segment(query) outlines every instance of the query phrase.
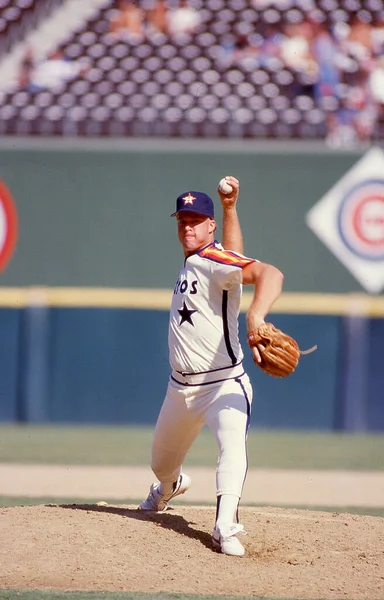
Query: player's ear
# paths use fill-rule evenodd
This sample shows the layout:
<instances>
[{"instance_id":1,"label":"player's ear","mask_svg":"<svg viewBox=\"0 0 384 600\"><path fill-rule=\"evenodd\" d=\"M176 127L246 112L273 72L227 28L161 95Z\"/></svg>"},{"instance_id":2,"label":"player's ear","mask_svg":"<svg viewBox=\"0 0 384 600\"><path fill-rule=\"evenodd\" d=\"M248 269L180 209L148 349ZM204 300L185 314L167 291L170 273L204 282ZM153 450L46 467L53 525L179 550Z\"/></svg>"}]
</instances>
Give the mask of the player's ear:
<instances>
[{"instance_id":1,"label":"player's ear","mask_svg":"<svg viewBox=\"0 0 384 600\"><path fill-rule=\"evenodd\" d=\"M216 221L214 219L210 219L209 228L209 233L211 233L215 232L217 228Z\"/></svg>"}]
</instances>

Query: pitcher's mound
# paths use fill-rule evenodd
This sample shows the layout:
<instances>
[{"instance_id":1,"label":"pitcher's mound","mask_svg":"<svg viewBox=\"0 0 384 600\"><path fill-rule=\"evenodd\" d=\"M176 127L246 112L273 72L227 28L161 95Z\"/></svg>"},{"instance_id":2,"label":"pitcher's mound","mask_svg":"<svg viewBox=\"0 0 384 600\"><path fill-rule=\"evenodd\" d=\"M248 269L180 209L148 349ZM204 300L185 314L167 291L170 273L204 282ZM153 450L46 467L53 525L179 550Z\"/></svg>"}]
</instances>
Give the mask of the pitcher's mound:
<instances>
[{"instance_id":1,"label":"pitcher's mound","mask_svg":"<svg viewBox=\"0 0 384 600\"><path fill-rule=\"evenodd\" d=\"M251 596L324 599L384 600L384 518L290 509L264 508L241 508L240 517L248 535L240 537L247 554L242 558L225 556L212 551L211 536L216 509L177 505L164 514L142 513L132 506L68 505L36 506L0 508L1 543L0 548L0 587L23 589L138 591L154 593L215 594L230 596Z\"/></svg>"}]
</instances>

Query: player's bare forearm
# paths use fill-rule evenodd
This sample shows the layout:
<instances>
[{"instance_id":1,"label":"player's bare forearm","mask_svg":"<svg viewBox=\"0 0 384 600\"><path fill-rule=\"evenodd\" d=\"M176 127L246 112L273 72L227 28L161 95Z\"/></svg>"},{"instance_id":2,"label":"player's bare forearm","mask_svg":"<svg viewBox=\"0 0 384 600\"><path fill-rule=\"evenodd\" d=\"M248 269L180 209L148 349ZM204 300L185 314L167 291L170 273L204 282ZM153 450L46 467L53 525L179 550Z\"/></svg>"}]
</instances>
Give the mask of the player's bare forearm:
<instances>
[{"instance_id":1,"label":"player's bare forearm","mask_svg":"<svg viewBox=\"0 0 384 600\"><path fill-rule=\"evenodd\" d=\"M255 262L245 266L242 272L244 285L251 284L255 285L254 292L254 296L246 315L247 330L247 334L257 331L277 299L281 295L283 280L283 274L275 267L265 263ZM261 361L261 349L255 345L252 348L253 359L260 364Z\"/></svg>"},{"instance_id":2,"label":"player's bare forearm","mask_svg":"<svg viewBox=\"0 0 384 600\"><path fill-rule=\"evenodd\" d=\"M243 246L243 240L241 228L237 212L236 205L232 206L234 207L228 208L223 207L223 229L222 244L225 249L234 251L243 254L244 251Z\"/></svg>"},{"instance_id":3,"label":"player's bare forearm","mask_svg":"<svg viewBox=\"0 0 384 600\"><path fill-rule=\"evenodd\" d=\"M222 244L225 249L234 251L243 254L243 237L237 211L237 203L239 192L239 182L234 176L226 176L226 181L232 188L232 192L224 194L218 187L218 192L221 202L223 210L223 225Z\"/></svg>"},{"instance_id":4,"label":"player's bare forearm","mask_svg":"<svg viewBox=\"0 0 384 600\"><path fill-rule=\"evenodd\" d=\"M248 333L257 329L263 321L275 302L281 294L284 277L280 270L273 266L265 263L256 262L248 265L243 269L243 285L255 285L253 299L246 315Z\"/></svg>"}]
</instances>

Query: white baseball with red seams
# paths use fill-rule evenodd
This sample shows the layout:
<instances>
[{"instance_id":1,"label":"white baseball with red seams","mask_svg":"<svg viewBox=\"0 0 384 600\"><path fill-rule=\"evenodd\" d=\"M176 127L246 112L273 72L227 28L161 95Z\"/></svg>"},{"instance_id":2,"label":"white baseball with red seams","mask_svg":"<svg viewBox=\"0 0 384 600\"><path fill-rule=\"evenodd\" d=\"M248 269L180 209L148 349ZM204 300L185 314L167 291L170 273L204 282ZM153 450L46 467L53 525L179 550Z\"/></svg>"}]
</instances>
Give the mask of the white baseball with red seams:
<instances>
[{"instance_id":1,"label":"white baseball with red seams","mask_svg":"<svg viewBox=\"0 0 384 600\"><path fill-rule=\"evenodd\" d=\"M232 186L229 185L226 179L227 178L222 178L219 183L218 185L218 189L223 193L226 194L230 194L233 190Z\"/></svg>"}]
</instances>

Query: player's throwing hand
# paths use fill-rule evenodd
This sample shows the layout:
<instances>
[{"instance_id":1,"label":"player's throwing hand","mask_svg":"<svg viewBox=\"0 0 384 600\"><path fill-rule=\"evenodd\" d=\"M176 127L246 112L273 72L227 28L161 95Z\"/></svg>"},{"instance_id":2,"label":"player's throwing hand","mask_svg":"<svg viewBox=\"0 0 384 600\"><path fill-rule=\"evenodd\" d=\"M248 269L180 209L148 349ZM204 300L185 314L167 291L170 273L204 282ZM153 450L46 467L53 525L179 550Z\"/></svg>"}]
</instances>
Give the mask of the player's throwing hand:
<instances>
[{"instance_id":1,"label":"player's throwing hand","mask_svg":"<svg viewBox=\"0 0 384 600\"><path fill-rule=\"evenodd\" d=\"M227 176L219 181L217 190L223 207L230 208L236 204L238 198L239 192L239 180L232 176ZM231 189L229 192L229 187Z\"/></svg>"}]
</instances>

